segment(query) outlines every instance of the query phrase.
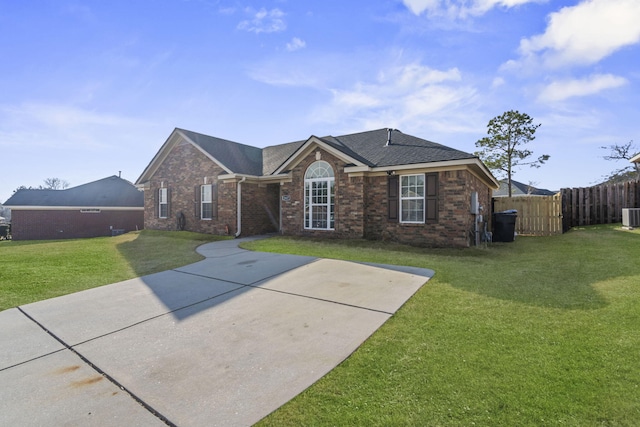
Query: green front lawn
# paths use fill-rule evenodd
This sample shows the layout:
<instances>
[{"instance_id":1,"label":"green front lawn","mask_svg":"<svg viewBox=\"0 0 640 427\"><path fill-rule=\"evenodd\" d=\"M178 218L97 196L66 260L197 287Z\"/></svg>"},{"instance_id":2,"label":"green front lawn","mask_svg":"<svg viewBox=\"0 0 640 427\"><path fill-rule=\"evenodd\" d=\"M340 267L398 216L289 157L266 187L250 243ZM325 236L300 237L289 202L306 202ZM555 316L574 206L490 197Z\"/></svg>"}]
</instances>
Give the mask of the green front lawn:
<instances>
[{"instance_id":1,"label":"green front lawn","mask_svg":"<svg viewBox=\"0 0 640 427\"><path fill-rule=\"evenodd\" d=\"M497 243L483 249L421 249L387 243L363 241L329 241L277 238L246 243L245 247L268 251L434 268L437 275L424 286L394 316L342 364L296 398L262 421L262 425L313 425L520 426L559 425L584 426L636 426L640 421L640 231L623 231L613 225L578 228L562 236L545 238L519 237L512 243ZM202 258L193 249L216 236L179 232L142 232L109 238L45 242L0 242L0 310L18 305L187 264Z\"/></svg>"},{"instance_id":2,"label":"green front lawn","mask_svg":"<svg viewBox=\"0 0 640 427\"><path fill-rule=\"evenodd\" d=\"M82 290L174 268L198 261L204 258L195 252L196 247L206 242L221 239L217 236L185 232L163 232L146 230L139 232L134 232L115 237L51 241L0 241L0 310Z\"/></svg>"},{"instance_id":3,"label":"green front lawn","mask_svg":"<svg viewBox=\"0 0 640 427\"><path fill-rule=\"evenodd\" d=\"M295 425L530 426L553 425L588 426L635 426L640 424L640 233L606 225L576 229L557 237L518 237L514 243L496 243L485 249L452 250L422 249L377 242L359 241L346 242L277 238L248 243L244 246L258 250L434 268L436 275L354 354L325 377L260 423L265 426Z\"/></svg>"}]
</instances>

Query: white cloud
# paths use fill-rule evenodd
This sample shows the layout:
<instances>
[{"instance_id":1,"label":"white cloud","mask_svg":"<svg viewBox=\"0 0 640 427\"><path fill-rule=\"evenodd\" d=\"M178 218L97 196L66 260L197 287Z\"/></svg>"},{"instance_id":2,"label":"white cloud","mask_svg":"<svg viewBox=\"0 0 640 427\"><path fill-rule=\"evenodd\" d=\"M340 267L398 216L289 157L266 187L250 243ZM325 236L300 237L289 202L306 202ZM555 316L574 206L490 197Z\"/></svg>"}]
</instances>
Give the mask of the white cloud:
<instances>
[{"instance_id":1,"label":"white cloud","mask_svg":"<svg viewBox=\"0 0 640 427\"><path fill-rule=\"evenodd\" d=\"M223 15L232 15L236 12L236 8L234 7L220 7L218 10L219 13Z\"/></svg>"},{"instance_id":2,"label":"white cloud","mask_svg":"<svg viewBox=\"0 0 640 427\"><path fill-rule=\"evenodd\" d=\"M11 132L0 132L0 146L45 146L62 148L67 147L100 147L105 145L109 138L103 138L116 128L123 129L134 129L148 126L148 123L122 116L100 113L66 105L34 103L26 103L15 106L0 106L0 129L12 129Z\"/></svg>"},{"instance_id":3,"label":"white cloud","mask_svg":"<svg viewBox=\"0 0 640 427\"><path fill-rule=\"evenodd\" d=\"M538 100L544 102L550 102L561 101L569 98L592 95L608 89L616 88L624 85L629 82L621 77L610 74L597 74L584 79L562 80L554 82L545 87L543 91L539 94Z\"/></svg>"},{"instance_id":4,"label":"white cloud","mask_svg":"<svg viewBox=\"0 0 640 427\"><path fill-rule=\"evenodd\" d=\"M587 65L595 63L624 47L640 43L640 0L587 0L577 5L563 8L549 16L547 28L544 33L521 41L519 50L523 58L522 61L510 61L510 67L541 61L545 66L553 68L570 65Z\"/></svg>"},{"instance_id":5,"label":"white cloud","mask_svg":"<svg viewBox=\"0 0 640 427\"><path fill-rule=\"evenodd\" d=\"M306 42L296 37L294 37L290 42L286 44L286 49L289 51L294 51L305 48L306 46Z\"/></svg>"},{"instance_id":6,"label":"white cloud","mask_svg":"<svg viewBox=\"0 0 640 427\"><path fill-rule=\"evenodd\" d=\"M504 78L500 77L495 77L492 82L491 88L497 88L502 86L505 85L506 82Z\"/></svg>"},{"instance_id":7,"label":"white cloud","mask_svg":"<svg viewBox=\"0 0 640 427\"><path fill-rule=\"evenodd\" d=\"M321 79L313 73L308 72L304 69L296 69L284 70L277 64L267 64L254 67L253 69L248 70L249 77L255 80L272 86L291 87L316 87L321 84Z\"/></svg>"},{"instance_id":8,"label":"white cloud","mask_svg":"<svg viewBox=\"0 0 640 427\"><path fill-rule=\"evenodd\" d=\"M433 11L437 10L440 6L441 0L403 0L404 5L410 10L413 14L418 15L422 14L425 10L429 11Z\"/></svg>"},{"instance_id":9,"label":"white cloud","mask_svg":"<svg viewBox=\"0 0 640 427\"><path fill-rule=\"evenodd\" d=\"M476 92L474 88L460 83L463 77L458 69L438 70L416 63L411 63L390 68L378 74L377 78L369 82L359 82L347 89L331 89L332 98L328 105L318 108L313 114L316 121L333 123L335 127L342 127L354 129L372 129L386 126L415 129L425 127L430 131L449 132L462 129L466 126L463 120L458 121L460 109L475 100Z\"/></svg>"},{"instance_id":10,"label":"white cloud","mask_svg":"<svg viewBox=\"0 0 640 427\"><path fill-rule=\"evenodd\" d=\"M271 33L284 31L286 28L286 24L283 19L285 15L281 10L276 8L269 10L263 8L258 11L251 9L247 9L244 11L252 15L251 19L241 21L238 25L238 29L256 33L256 34L263 33Z\"/></svg>"},{"instance_id":11,"label":"white cloud","mask_svg":"<svg viewBox=\"0 0 640 427\"><path fill-rule=\"evenodd\" d=\"M339 53L316 53L312 55L283 55L271 57L247 67L247 74L252 79L269 85L285 87L306 87L324 90L348 79L354 79L353 75L358 74L358 69L366 68L369 73L368 65L371 59L367 55L355 58L351 55L347 56L340 54ZM328 69L326 64L341 64L341 66Z\"/></svg>"},{"instance_id":12,"label":"white cloud","mask_svg":"<svg viewBox=\"0 0 640 427\"><path fill-rule=\"evenodd\" d=\"M541 3L548 0L403 0L404 5L414 14L418 16L426 11L430 15L440 16L444 15L454 18L465 18L469 16L479 16L484 14L493 8L500 7L510 8L529 3Z\"/></svg>"}]
</instances>

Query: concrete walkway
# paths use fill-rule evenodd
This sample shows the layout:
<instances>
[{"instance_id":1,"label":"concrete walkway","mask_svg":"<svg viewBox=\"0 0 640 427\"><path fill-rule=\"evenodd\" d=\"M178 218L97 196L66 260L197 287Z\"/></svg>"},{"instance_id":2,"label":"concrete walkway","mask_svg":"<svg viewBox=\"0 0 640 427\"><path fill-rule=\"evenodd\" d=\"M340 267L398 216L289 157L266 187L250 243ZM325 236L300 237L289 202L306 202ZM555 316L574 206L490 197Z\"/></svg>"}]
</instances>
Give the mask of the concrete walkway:
<instances>
[{"instance_id":1,"label":"concrete walkway","mask_svg":"<svg viewBox=\"0 0 640 427\"><path fill-rule=\"evenodd\" d=\"M351 354L433 275L432 270L381 266L299 256L251 252L238 248L238 244L251 238L205 244L197 250L207 259L184 267L31 304L0 312L0 425L40 426L45 425L147 426L162 425L193 426L245 426L255 423L311 385Z\"/></svg>"}]
</instances>

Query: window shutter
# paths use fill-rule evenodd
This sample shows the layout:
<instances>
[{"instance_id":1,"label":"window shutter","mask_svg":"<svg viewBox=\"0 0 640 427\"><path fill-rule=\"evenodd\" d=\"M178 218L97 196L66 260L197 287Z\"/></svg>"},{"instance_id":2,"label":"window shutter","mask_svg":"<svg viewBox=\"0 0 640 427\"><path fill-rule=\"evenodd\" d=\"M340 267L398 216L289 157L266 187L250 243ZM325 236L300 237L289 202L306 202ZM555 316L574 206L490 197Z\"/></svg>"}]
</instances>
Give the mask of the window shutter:
<instances>
[{"instance_id":1,"label":"window shutter","mask_svg":"<svg viewBox=\"0 0 640 427\"><path fill-rule=\"evenodd\" d=\"M159 188L155 188L151 193L152 193L152 200L154 208L154 218L159 218Z\"/></svg>"},{"instance_id":2,"label":"window shutter","mask_svg":"<svg viewBox=\"0 0 640 427\"><path fill-rule=\"evenodd\" d=\"M388 187L387 196L388 204L388 220L392 222L398 222L399 218L398 211L399 213L399 177L396 175L390 175L388 178Z\"/></svg>"},{"instance_id":3,"label":"window shutter","mask_svg":"<svg viewBox=\"0 0 640 427\"><path fill-rule=\"evenodd\" d=\"M201 213L200 215L201 203L201 187L200 185L196 185L194 191L194 215L196 219L200 219Z\"/></svg>"},{"instance_id":4,"label":"window shutter","mask_svg":"<svg viewBox=\"0 0 640 427\"><path fill-rule=\"evenodd\" d=\"M218 200L217 193L218 189L217 188L217 184L212 184L212 219L217 219L218 215Z\"/></svg>"},{"instance_id":5,"label":"window shutter","mask_svg":"<svg viewBox=\"0 0 640 427\"><path fill-rule=\"evenodd\" d=\"M170 187L167 187L167 218L170 218L171 216L171 194L172 192Z\"/></svg>"},{"instance_id":6,"label":"window shutter","mask_svg":"<svg viewBox=\"0 0 640 427\"><path fill-rule=\"evenodd\" d=\"M426 204L425 220L428 222L438 222L438 173L428 173L425 177L426 184L425 193L425 206Z\"/></svg>"}]
</instances>

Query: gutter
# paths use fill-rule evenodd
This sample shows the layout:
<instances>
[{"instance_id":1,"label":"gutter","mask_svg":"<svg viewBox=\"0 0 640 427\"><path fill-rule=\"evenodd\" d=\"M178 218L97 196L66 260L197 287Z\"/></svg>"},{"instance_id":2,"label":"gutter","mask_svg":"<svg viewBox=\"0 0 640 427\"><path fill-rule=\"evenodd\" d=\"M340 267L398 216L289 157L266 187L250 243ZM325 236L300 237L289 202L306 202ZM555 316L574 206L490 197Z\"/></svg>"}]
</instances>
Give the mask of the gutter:
<instances>
[{"instance_id":1,"label":"gutter","mask_svg":"<svg viewBox=\"0 0 640 427\"><path fill-rule=\"evenodd\" d=\"M235 234L235 238L238 238L241 234L242 229L241 224L241 185L245 180L246 182L246 177L245 175L237 184L237 231Z\"/></svg>"}]
</instances>

